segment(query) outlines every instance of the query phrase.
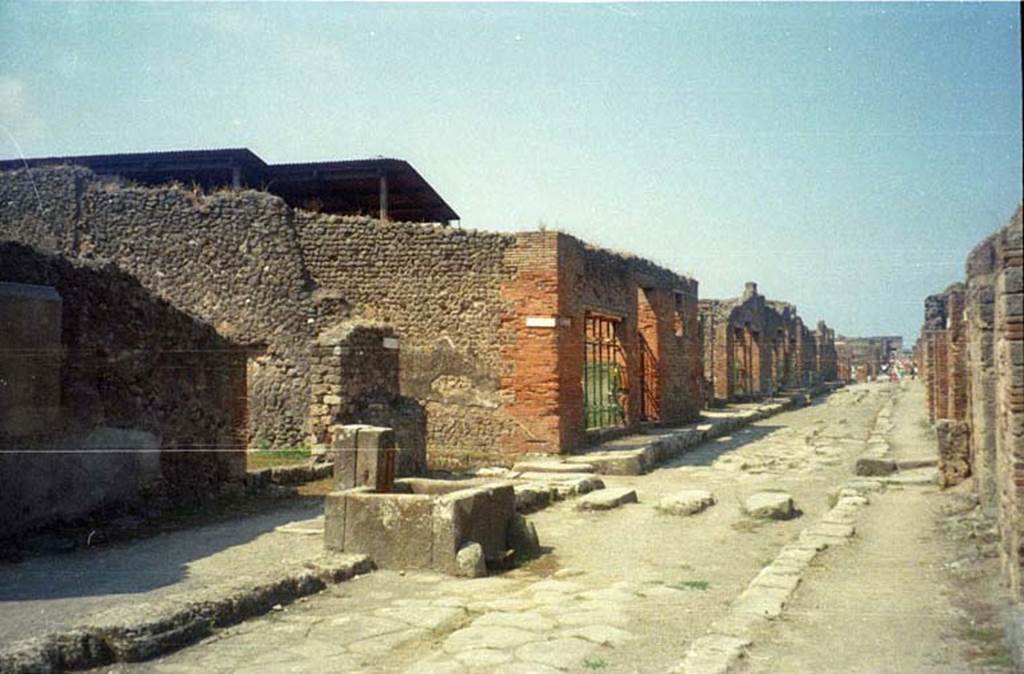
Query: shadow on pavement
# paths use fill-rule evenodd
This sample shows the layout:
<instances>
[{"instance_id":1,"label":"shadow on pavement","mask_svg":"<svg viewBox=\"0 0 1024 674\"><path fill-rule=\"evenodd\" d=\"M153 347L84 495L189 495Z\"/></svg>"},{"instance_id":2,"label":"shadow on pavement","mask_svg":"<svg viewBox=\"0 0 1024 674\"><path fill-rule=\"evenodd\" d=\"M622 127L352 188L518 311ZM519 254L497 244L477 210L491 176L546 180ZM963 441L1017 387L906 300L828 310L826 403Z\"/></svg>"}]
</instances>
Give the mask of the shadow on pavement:
<instances>
[{"instance_id":1,"label":"shadow on pavement","mask_svg":"<svg viewBox=\"0 0 1024 674\"><path fill-rule=\"evenodd\" d=\"M310 502L294 503L275 511L155 536L150 538L100 547L80 549L72 553L31 557L21 562L0 565L0 602L143 593L178 583L188 578L188 564L250 542L282 525L315 517L323 512L322 499L315 499ZM295 538L286 539L269 549L270 554L287 554L289 545ZM226 568L222 572L228 576L232 569Z\"/></svg>"}]
</instances>

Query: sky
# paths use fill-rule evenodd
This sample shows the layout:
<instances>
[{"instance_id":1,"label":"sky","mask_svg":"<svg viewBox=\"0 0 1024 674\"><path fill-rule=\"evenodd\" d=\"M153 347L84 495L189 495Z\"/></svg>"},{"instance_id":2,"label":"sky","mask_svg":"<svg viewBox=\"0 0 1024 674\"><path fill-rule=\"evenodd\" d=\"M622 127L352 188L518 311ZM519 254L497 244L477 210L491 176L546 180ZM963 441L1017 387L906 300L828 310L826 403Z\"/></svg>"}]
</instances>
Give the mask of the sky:
<instances>
[{"instance_id":1,"label":"sky","mask_svg":"<svg viewBox=\"0 0 1024 674\"><path fill-rule=\"evenodd\" d=\"M965 257L975 244L1007 221L1022 198L1020 20L1018 4L717 3L645 4L22 3L0 0L0 158L247 146L269 163L387 156L409 160L460 215L462 227L503 231L559 229L603 247L636 253L699 280L701 297L736 297L746 281L757 281L763 295L795 303L807 324L823 318L842 335L918 334L923 298L962 278Z\"/></svg>"}]
</instances>

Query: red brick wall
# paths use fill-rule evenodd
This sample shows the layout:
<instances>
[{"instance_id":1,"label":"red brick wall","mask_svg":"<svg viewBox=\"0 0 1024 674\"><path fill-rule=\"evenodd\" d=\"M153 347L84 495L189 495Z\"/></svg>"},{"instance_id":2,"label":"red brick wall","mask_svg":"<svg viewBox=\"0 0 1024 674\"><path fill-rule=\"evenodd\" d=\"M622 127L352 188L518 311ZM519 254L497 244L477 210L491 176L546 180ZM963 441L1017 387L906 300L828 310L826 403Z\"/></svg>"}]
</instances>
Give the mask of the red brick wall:
<instances>
[{"instance_id":1,"label":"red brick wall","mask_svg":"<svg viewBox=\"0 0 1024 674\"><path fill-rule=\"evenodd\" d=\"M590 311L619 319L618 338L623 350L626 375L625 426L630 427L641 420L640 356L638 334L642 330L659 360L655 386L661 397L661 423L685 422L696 418L701 407L701 366L696 314L697 283L646 263L588 247L571 236L553 232L518 234L516 244L506 253L506 263L516 271L502 286L502 296L507 305L501 324L510 337L502 350L504 414L514 421L515 429L502 444L509 453L556 453L578 447L587 440L582 383L585 318ZM550 319L555 326L526 326L529 317ZM691 299L676 300L677 293Z\"/></svg>"},{"instance_id":2,"label":"red brick wall","mask_svg":"<svg viewBox=\"0 0 1024 674\"><path fill-rule=\"evenodd\" d=\"M558 452L563 443L562 422L566 384L563 376L564 364L559 361L560 342L564 339L565 328L527 327L527 317L560 317L560 289L558 235L554 233L529 233L517 236L516 244L506 254L506 261L515 271L513 278L502 285L501 294L507 305L502 320L502 329L513 336L501 349L502 368L501 389L507 403L503 412L515 422L515 431L505 441L505 450L512 452Z\"/></svg>"},{"instance_id":3,"label":"red brick wall","mask_svg":"<svg viewBox=\"0 0 1024 674\"><path fill-rule=\"evenodd\" d=\"M946 342L947 376L946 382L947 418L956 421L964 421L967 416L967 335L964 320L964 287L959 284L947 290L948 303L947 308L948 325L945 335Z\"/></svg>"},{"instance_id":4,"label":"red brick wall","mask_svg":"<svg viewBox=\"0 0 1024 674\"><path fill-rule=\"evenodd\" d=\"M1024 243L1022 239L1021 211L1019 207L1013 221L999 233L999 268L996 278L995 309L995 360L997 372L997 406L998 424L996 433L997 451L996 479L999 495L1000 530L1002 535L1002 556L1004 573L1015 601L1024 600L1024 277Z\"/></svg>"}]
</instances>

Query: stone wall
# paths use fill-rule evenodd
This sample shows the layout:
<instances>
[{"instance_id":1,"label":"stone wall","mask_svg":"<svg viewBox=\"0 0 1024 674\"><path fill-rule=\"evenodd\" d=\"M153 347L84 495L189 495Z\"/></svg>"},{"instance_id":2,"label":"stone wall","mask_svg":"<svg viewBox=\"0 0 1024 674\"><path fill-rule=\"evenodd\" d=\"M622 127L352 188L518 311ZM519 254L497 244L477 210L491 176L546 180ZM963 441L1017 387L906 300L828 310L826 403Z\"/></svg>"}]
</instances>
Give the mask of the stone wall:
<instances>
[{"instance_id":1,"label":"stone wall","mask_svg":"<svg viewBox=\"0 0 1024 674\"><path fill-rule=\"evenodd\" d=\"M998 266L996 236L990 236L976 247L967 258L966 310L965 314L967 341L966 359L970 366L968 374L968 420L972 433L972 468L980 500L987 509L996 506L995 472L997 383L994 354L995 292L995 276Z\"/></svg>"},{"instance_id":2,"label":"stone wall","mask_svg":"<svg viewBox=\"0 0 1024 674\"><path fill-rule=\"evenodd\" d=\"M387 427L394 429L396 447L399 451L398 474L414 475L426 469L426 417L417 400L401 396L399 378L399 339L391 327L350 320L327 331L318 337L311 356L310 444L324 450L331 445L330 429L337 424L361 423Z\"/></svg>"},{"instance_id":3,"label":"stone wall","mask_svg":"<svg viewBox=\"0 0 1024 674\"><path fill-rule=\"evenodd\" d=\"M1019 207L1013 219L999 234L998 249L999 266L996 276L995 305L995 356L997 384L996 479L1004 572L1009 582L1013 598L1024 602L1024 483L1024 273L1024 247L1021 212Z\"/></svg>"},{"instance_id":4,"label":"stone wall","mask_svg":"<svg viewBox=\"0 0 1024 674\"><path fill-rule=\"evenodd\" d=\"M835 381L838 377L838 356L835 344L835 335L834 330L830 329L824 321L819 321L815 332L816 368L817 376L820 381Z\"/></svg>"},{"instance_id":5,"label":"stone wall","mask_svg":"<svg viewBox=\"0 0 1024 674\"><path fill-rule=\"evenodd\" d=\"M943 293L925 299L925 320L918 350L928 389L929 411L939 431L939 467L945 484L954 484L974 473L974 486L984 507L997 509L1004 575L1015 601L1024 601L1024 371L1024 295L1021 211L1019 207L1009 224L978 245L966 260L966 284L953 284Z\"/></svg>"},{"instance_id":6,"label":"stone wall","mask_svg":"<svg viewBox=\"0 0 1024 674\"><path fill-rule=\"evenodd\" d=\"M252 446L296 446L317 438L330 414L341 415L343 405L324 405L323 380L314 381L314 370L326 367L317 339L355 320L389 325L402 342L398 372L404 413L424 425L433 466L452 467L513 460L512 455L530 451L566 451L585 441L581 377L584 316L591 311L610 311L621 316L630 377L638 372L639 297L653 307L648 322L659 351L658 388L663 405L657 421L669 423L693 419L701 405L701 363L696 322L697 283L646 261L598 250L560 233L494 234L444 227L317 214L288 208L279 198L253 190L198 193L176 186L145 188L100 179L82 167L51 167L0 173L0 240L20 241L74 259L110 260L137 278L145 289L247 349ZM639 390L630 390L627 426L639 421ZM385 424L377 417L346 421Z\"/></svg>"},{"instance_id":7,"label":"stone wall","mask_svg":"<svg viewBox=\"0 0 1024 674\"><path fill-rule=\"evenodd\" d=\"M834 334L823 322L819 323L820 337L806 329L794 306L785 302L769 301L759 294L755 283L748 283L741 297L728 300L701 300L699 304L701 341L706 387L715 403L769 396L787 387L802 386L826 379L835 379L838 374Z\"/></svg>"},{"instance_id":8,"label":"stone wall","mask_svg":"<svg viewBox=\"0 0 1024 674\"><path fill-rule=\"evenodd\" d=\"M20 242L71 258L111 260L152 293L190 315L213 326L225 338L263 352L250 363L250 409L253 444L296 445L304 443L309 391L307 358L310 344L317 333L339 319L332 302L314 302L313 291L297 241L293 212L278 198L256 191L197 194L180 187L142 188L102 181L86 169L71 166L6 172L0 175L0 239Z\"/></svg>"},{"instance_id":9,"label":"stone wall","mask_svg":"<svg viewBox=\"0 0 1024 674\"><path fill-rule=\"evenodd\" d=\"M245 422L245 355L207 325L183 313L156 297L121 269L110 263L71 262L16 243L0 243L0 282L49 288L60 301L47 302L60 315L56 319L46 310L35 317L38 345L29 368L10 366L9 360L22 357L25 348L5 351L0 369L6 389L23 390L24 377L47 380L59 371L59 393L56 404L49 385L42 386L49 392L33 402L50 422L44 427L5 422L0 427L0 537L60 519L72 519L109 504L139 498L143 493L173 501L198 499L217 491L225 482L244 478ZM11 320L9 303L2 303L5 344L26 320ZM3 416L10 422L10 398L0 398ZM52 331L60 339L56 349L45 336Z\"/></svg>"},{"instance_id":10,"label":"stone wall","mask_svg":"<svg viewBox=\"0 0 1024 674\"><path fill-rule=\"evenodd\" d=\"M501 388L503 346L510 337L502 328L506 307L501 288L512 279L514 270L505 257L516 242L514 235L481 233L443 226L380 222L357 218L322 216L298 211L295 215L302 253L315 288L316 301L341 303L352 317L390 325L401 338L401 393L419 401L425 409L431 458L442 466L457 458L499 453L508 436L515 433L515 423L498 413L507 400Z\"/></svg>"}]
</instances>

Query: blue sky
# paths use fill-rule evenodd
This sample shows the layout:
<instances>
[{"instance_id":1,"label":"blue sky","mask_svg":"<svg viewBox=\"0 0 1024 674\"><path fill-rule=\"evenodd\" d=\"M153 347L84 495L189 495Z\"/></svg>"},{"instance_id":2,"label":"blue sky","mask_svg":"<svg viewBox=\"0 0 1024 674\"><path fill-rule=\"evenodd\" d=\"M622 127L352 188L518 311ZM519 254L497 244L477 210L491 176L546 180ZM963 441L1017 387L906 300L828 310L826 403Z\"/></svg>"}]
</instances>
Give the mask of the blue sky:
<instances>
[{"instance_id":1,"label":"blue sky","mask_svg":"<svg viewBox=\"0 0 1024 674\"><path fill-rule=\"evenodd\" d=\"M843 334L917 334L923 297L962 277L964 257L975 243L1007 220L1021 198L1021 93L1019 9L1016 3L966 4L400 4L45 4L0 2L0 157L76 154L246 145L270 162L387 156L409 159L463 217L462 226L488 230L561 229L600 245L637 253L700 279L702 297L734 296L751 279L770 297L794 302L810 324L822 317Z\"/></svg>"}]
</instances>

